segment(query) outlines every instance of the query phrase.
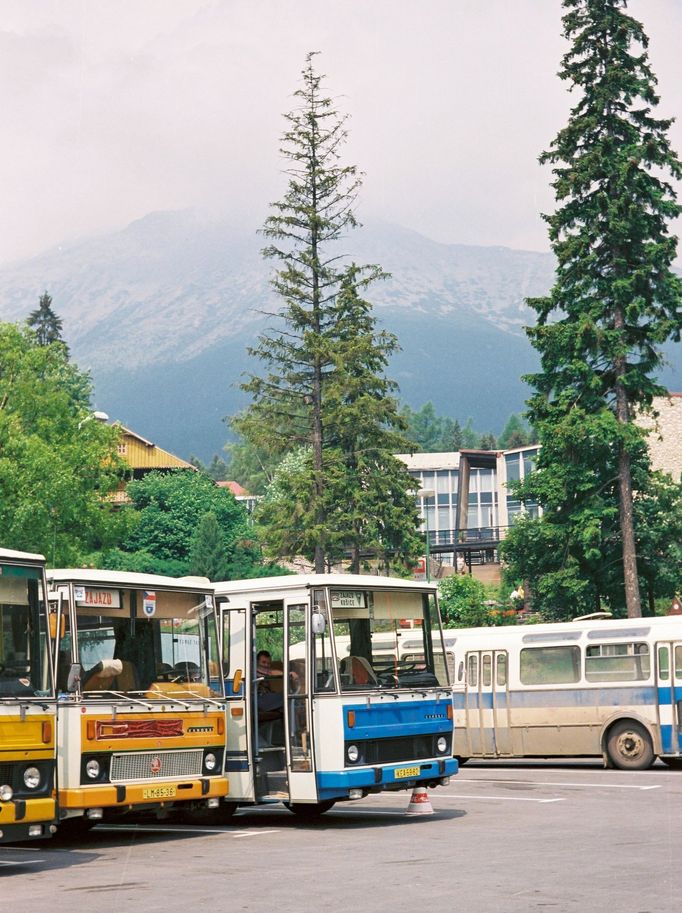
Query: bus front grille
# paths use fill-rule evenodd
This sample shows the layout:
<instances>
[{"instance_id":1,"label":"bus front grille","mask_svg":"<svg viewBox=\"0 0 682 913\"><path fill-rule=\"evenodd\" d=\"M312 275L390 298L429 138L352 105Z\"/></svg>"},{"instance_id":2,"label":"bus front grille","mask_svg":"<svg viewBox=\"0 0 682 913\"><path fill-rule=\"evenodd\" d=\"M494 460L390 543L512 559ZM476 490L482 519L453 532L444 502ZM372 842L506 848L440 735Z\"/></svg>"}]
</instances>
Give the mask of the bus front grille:
<instances>
[{"instance_id":1,"label":"bus front grille","mask_svg":"<svg viewBox=\"0 0 682 913\"><path fill-rule=\"evenodd\" d=\"M117 753L112 755L110 778L110 782L127 782L144 779L160 779L194 777L201 776L203 768L203 749L194 750Z\"/></svg>"}]
</instances>

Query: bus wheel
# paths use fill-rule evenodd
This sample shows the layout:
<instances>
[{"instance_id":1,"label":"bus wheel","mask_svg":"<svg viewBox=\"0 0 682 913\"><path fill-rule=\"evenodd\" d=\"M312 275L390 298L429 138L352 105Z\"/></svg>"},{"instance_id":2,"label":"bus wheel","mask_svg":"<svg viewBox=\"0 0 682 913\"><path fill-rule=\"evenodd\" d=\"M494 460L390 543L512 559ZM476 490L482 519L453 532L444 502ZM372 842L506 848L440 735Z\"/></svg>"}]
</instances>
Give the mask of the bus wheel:
<instances>
[{"instance_id":1,"label":"bus wheel","mask_svg":"<svg viewBox=\"0 0 682 913\"><path fill-rule=\"evenodd\" d=\"M648 769L654 761L654 755L653 748L649 734L642 725L634 721L623 721L614 725L609 731L607 741L607 754L614 767L625 770L641 770Z\"/></svg>"},{"instance_id":2,"label":"bus wheel","mask_svg":"<svg viewBox=\"0 0 682 913\"><path fill-rule=\"evenodd\" d=\"M288 810L303 820L313 820L319 817L323 814L331 809L335 805L335 800L327 800L316 803L284 803Z\"/></svg>"}]
</instances>

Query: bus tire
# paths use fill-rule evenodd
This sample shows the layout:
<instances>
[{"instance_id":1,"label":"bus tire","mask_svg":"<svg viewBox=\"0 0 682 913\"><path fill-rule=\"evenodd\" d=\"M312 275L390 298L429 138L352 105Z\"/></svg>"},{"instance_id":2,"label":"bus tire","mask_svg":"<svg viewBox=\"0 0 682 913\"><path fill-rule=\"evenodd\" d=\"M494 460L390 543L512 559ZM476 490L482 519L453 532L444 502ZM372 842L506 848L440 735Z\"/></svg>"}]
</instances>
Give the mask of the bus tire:
<instances>
[{"instance_id":1,"label":"bus tire","mask_svg":"<svg viewBox=\"0 0 682 913\"><path fill-rule=\"evenodd\" d=\"M622 770L641 770L648 769L652 764L655 758L651 739L645 727L641 724L632 720L623 720L613 725L608 732L606 747L608 758L613 766Z\"/></svg>"},{"instance_id":2,"label":"bus tire","mask_svg":"<svg viewBox=\"0 0 682 913\"><path fill-rule=\"evenodd\" d=\"M334 805L336 800L326 800L316 803L284 803L288 810L302 820L313 820L320 817L323 814L331 809Z\"/></svg>"}]
</instances>

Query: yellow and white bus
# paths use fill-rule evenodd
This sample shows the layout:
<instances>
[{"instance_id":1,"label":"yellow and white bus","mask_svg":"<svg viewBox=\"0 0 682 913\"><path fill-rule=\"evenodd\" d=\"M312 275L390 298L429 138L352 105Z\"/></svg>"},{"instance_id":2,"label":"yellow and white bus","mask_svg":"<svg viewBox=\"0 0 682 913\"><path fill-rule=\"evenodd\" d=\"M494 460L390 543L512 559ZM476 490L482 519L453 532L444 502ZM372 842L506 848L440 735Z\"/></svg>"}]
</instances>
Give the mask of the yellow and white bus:
<instances>
[{"instance_id":1,"label":"yellow and white bus","mask_svg":"<svg viewBox=\"0 0 682 913\"><path fill-rule=\"evenodd\" d=\"M205 578L172 578L146 574L84 569L50 570L51 610L57 615L54 626L59 633L55 646L58 698L58 803L60 823L77 827L117 817L129 811L147 809L163 816L170 807L217 808L228 787L224 772L225 738L225 709L220 672L220 655L212 584Z\"/></svg>"},{"instance_id":2,"label":"yellow and white bus","mask_svg":"<svg viewBox=\"0 0 682 913\"><path fill-rule=\"evenodd\" d=\"M47 837L54 833L56 812L55 803L56 706L52 675L45 603L41 598L45 592L45 560L42 555L0 549L0 843Z\"/></svg>"}]
</instances>

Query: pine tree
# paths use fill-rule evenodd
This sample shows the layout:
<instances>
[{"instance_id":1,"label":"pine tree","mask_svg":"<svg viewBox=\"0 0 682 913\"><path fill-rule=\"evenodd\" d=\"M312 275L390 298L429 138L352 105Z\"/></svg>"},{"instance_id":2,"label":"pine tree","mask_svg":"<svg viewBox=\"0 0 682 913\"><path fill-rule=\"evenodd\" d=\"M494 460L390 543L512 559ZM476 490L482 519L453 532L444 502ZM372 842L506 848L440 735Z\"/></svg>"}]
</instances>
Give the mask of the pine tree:
<instances>
[{"instance_id":1,"label":"pine tree","mask_svg":"<svg viewBox=\"0 0 682 913\"><path fill-rule=\"evenodd\" d=\"M215 513L207 512L201 517L191 540L189 553L190 573L207 577L212 581L224 579L226 575L226 566L228 562L225 544L225 538Z\"/></svg>"},{"instance_id":2,"label":"pine tree","mask_svg":"<svg viewBox=\"0 0 682 913\"><path fill-rule=\"evenodd\" d=\"M313 54L308 54L301 87L294 93L300 105L288 115L281 153L287 162L288 190L267 219L263 231L272 242L262 253L280 264L272 285L284 302L281 314L282 330L269 329L250 352L266 366L265 376L254 376L242 387L252 395L252 405L232 423L250 445L280 456L292 450L304 455L294 469L288 465L276 480L278 495L269 521L272 528L281 509L282 522L292 524L292 529L282 532L283 542L298 542L303 550L311 549L316 572L323 573L356 528L342 523L337 507L340 492L351 504L351 479L369 485L368 479L352 475L356 468L343 459L361 448L352 445L353 423L346 418L353 409L359 381L366 387L367 420L355 422L357 440L364 434L377 436L374 441L364 438L362 452L383 451L391 424L400 425L393 406L386 406L390 384L381 376L387 355L396 344L388 334L374 334L368 305L356 294L384 275L378 267L345 267L338 243L345 231L356 226L353 207L361 180L355 167L340 164L340 152L347 135L346 121L322 89L322 78L313 67ZM404 490L404 477L393 474L399 481L396 497Z\"/></svg>"},{"instance_id":3,"label":"pine tree","mask_svg":"<svg viewBox=\"0 0 682 913\"><path fill-rule=\"evenodd\" d=\"M60 342L65 345L61 335L63 322L52 309L52 299L46 290L39 300L39 307L31 312L27 320L27 325L33 329L36 334L38 343L42 346L46 346L54 342Z\"/></svg>"},{"instance_id":4,"label":"pine tree","mask_svg":"<svg viewBox=\"0 0 682 913\"><path fill-rule=\"evenodd\" d=\"M633 517L633 454L641 453L642 433L633 422L635 415L650 408L653 396L664 392L654 377L662 361L661 344L670 338L679 339L682 322L680 307L681 282L670 269L676 253L676 239L668 234L667 223L681 212L666 174L682 177L681 166L666 137L671 121L652 117L658 99L647 53L648 41L641 24L626 14L627 0L564 0L564 35L571 43L559 75L580 93L567 123L540 161L552 163L558 210L547 218L551 243L558 262L555 286L548 297L528 301L539 317L528 335L541 356L541 371L529 378L536 391L529 403L529 414L544 444L538 470L557 477L556 484L547 479L545 513L578 510L590 514L589 499L603 499L610 479L615 477L627 615L641 615ZM566 466L573 465L576 471L567 475Z\"/></svg>"}]
</instances>

